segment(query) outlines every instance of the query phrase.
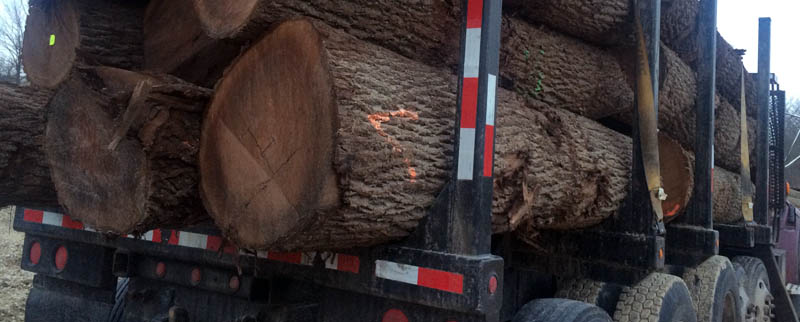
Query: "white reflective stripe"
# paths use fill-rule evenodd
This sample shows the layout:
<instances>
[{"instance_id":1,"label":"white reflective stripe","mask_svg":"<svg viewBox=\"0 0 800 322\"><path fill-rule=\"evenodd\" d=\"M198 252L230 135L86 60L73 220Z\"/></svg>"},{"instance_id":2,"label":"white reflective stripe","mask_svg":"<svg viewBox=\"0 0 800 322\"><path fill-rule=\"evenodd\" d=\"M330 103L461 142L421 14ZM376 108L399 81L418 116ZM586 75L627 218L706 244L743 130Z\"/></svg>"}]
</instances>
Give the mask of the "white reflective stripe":
<instances>
[{"instance_id":1,"label":"white reflective stripe","mask_svg":"<svg viewBox=\"0 0 800 322\"><path fill-rule=\"evenodd\" d=\"M324 261L326 269L338 270L338 254L334 253L323 253L321 256Z\"/></svg>"},{"instance_id":2,"label":"white reflective stripe","mask_svg":"<svg viewBox=\"0 0 800 322\"><path fill-rule=\"evenodd\" d=\"M495 120L495 109L496 93L497 79L496 75L488 74L487 94L486 113L486 124L494 126Z\"/></svg>"},{"instance_id":3,"label":"white reflective stripe","mask_svg":"<svg viewBox=\"0 0 800 322\"><path fill-rule=\"evenodd\" d=\"M470 78L478 77L479 73L480 55L481 33L481 28L470 28L466 30L464 62L464 72L463 77Z\"/></svg>"},{"instance_id":4,"label":"white reflective stripe","mask_svg":"<svg viewBox=\"0 0 800 322\"><path fill-rule=\"evenodd\" d=\"M418 277L419 267L380 260L376 260L376 270L375 275L380 278L386 279L417 285L418 281Z\"/></svg>"},{"instance_id":5,"label":"white reflective stripe","mask_svg":"<svg viewBox=\"0 0 800 322\"><path fill-rule=\"evenodd\" d=\"M268 258L268 251L259 250L256 252L256 256L259 258L264 258L264 259Z\"/></svg>"},{"instance_id":6,"label":"white reflective stripe","mask_svg":"<svg viewBox=\"0 0 800 322\"><path fill-rule=\"evenodd\" d=\"M146 232L143 237L144 237L144 240L151 241L153 241L153 230Z\"/></svg>"},{"instance_id":7,"label":"white reflective stripe","mask_svg":"<svg viewBox=\"0 0 800 322\"><path fill-rule=\"evenodd\" d=\"M473 180L474 149L475 139L475 129L471 128L460 128L459 141L459 148L457 176L457 180Z\"/></svg>"},{"instance_id":8,"label":"white reflective stripe","mask_svg":"<svg viewBox=\"0 0 800 322\"><path fill-rule=\"evenodd\" d=\"M207 237L206 235L188 232L181 231L179 237L178 245L182 246L205 249L207 245Z\"/></svg>"},{"instance_id":9,"label":"white reflective stripe","mask_svg":"<svg viewBox=\"0 0 800 322\"><path fill-rule=\"evenodd\" d=\"M711 150L711 158L712 162L711 164L711 168L714 169L715 167L714 145L712 145Z\"/></svg>"},{"instance_id":10,"label":"white reflective stripe","mask_svg":"<svg viewBox=\"0 0 800 322\"><path fill-rule=\"evenodd\" d=\"M87 231L94 232L96 232L96 230L90 227L86 226L84 229Z\"/></svg>"},{"instance_id":11,"label":"white reflective stripe","mask_svg":"<svg viewBox=\"0 0 800 322\"><path fill-rule=\"evenodd\" d=\"M309 266L313 265L313 261L316 255L316 252L305 252L301 254L301 262L300 264L304 265Z\"/></svg>"},{"instance_id":12,"label":"white reflective stripe","mask_svg":"<svg viewBox=\"0 0 800 322\"><path fill-rule=\"evenodd\" d=\"M126 238L130 238L135 239L135 236L131 234L130 234L126 236L128 237Z\"/></svg>"},{"instance_id":13,"label":"white reflective stripe","mask_svg":"<svg viewBox=\"0 0 800 322\"><path fill-rule=\"evenodd\" d=\"M63 216L62 215L57 213L48 212L44 211L43 214L42 220L42 224L58 226L62 226L62 220Z\"/></svg>"}]
</instances>

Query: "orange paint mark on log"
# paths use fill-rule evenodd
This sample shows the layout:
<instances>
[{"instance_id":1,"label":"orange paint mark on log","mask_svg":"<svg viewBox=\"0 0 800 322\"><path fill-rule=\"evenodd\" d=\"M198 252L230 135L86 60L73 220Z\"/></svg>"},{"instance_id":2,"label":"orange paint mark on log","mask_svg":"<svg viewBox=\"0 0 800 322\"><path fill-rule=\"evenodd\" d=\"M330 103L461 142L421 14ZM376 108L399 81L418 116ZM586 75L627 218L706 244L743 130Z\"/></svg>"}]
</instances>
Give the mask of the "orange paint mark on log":
<instances>
[{"instance_id":1,"label":"orange paint mark on log","mask_svg":"<svg viewBox=\"0 0 800 322\"><path fill-rule=\"evenodd\" d=\"M368 115L367 118L370 123L380 135L386 138L386 141L392 145L392 151L400 154L404 153L404 150L400 143L387 134L382 128L382 123L390 121L391 117L406 118L412 120L418 120L419 118L418 113L404 109L398 109L400 110L389 112L380 112ZM409 181L412 183L416 182L417 173L414 167L412 167L410 158L405 156L404 161L408 169L408 173L410 177Z\"/></svg>"},{"instance_id":2,"label":"orange paint mark on log","mask_svg":"<svg viewBox=\"0 0 800 322\"><path fill-rule=\"evenodd\" d=\"M671 217L675 215L680 210L680 206L681 205L677 204L676 205L664 215L667 217Z\"/></svg>"}]
</instances>

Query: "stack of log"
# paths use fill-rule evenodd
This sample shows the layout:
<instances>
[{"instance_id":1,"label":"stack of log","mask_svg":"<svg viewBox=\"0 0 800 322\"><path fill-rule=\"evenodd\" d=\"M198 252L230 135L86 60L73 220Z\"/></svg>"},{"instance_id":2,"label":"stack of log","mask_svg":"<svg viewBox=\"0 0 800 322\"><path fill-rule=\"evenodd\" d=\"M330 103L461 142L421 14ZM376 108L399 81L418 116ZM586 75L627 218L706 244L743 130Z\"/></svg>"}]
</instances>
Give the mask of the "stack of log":
<instances>
[{"instance_id":1,"label":"stack of log","mask_svg":"<svg viewBox=\"0 0 800 322\"><path fill-rule=\"evenodd\" d=\"M210 0L136 1L94 0L32 0L25 36L24 63L31 87L0 86L0 173L9 173L0 184L0 204L61 208L98 231L133 235L158 227L181 227L212 219L227 238L242 247L277 250L317 250L367 246L403 238L415 229L451 176L462 1L351 0L341 1L261 0L218 1ZM628 134L602 125L628 121L634 105L627 27L631 20L627 0L581 1L530 0L508 2L503 20L495 150L493 224L494 232L514 232L525 241L542 229L577 229L595 225L617 212L629 188L632 145ZM693 52L697 0L672 0L664 13L663 64L660 97L661 163L667 197L664 208L670 219L680 215L692 195L695 83ZM716 143L716 182L715 209L729 213L738 193L739 138L737 88L741 63L730 47L720 46Z\"/></svg>"}]
</instances>

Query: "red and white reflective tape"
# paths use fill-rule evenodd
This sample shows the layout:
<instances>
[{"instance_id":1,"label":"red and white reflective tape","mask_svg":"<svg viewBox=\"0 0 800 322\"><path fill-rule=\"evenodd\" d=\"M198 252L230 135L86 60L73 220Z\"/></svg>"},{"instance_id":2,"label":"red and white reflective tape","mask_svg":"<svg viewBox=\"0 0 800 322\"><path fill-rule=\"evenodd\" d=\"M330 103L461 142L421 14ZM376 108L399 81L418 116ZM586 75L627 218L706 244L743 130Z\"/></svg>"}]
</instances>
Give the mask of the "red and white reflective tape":
<instances>
[{"instance_id":1,"label":"red and white reflective tape","mask_svg":"<svg viewBox=\"0 0 800 322\"><path fill-rule=\"evenodd\" d=\"M496 75L488 74L487 85L486 119L485 132L483 176L488 177L492 177L493 159L494 128L495 120L495 113L496 95L497 79Z\"/></svg>"},{"instance_id":2,"label":"red and white reflective tape","mask_svg":"<svg viewBox=\"0 0 800 322\"><path fill-rule=\"evenodd\" d=\"M23 220L27 222L39 223L40 224L55 226L72 229L77 229L81 230L85 228L82 223L72 220L69 216L51 212L36 210L25 209L24 212Z\"/></svg>"},{"instance_id":3,"label":"red and white reflective tape","mask_svg":"<svg viewBox=\"0 0 800 322\"><path fill-rule=\"evenodd\" d=\"M465 50L463 60L463 75L461 105L461 114L459 134L459 149L457 169L457 180L472 180L473 178L476 119L478 98L478 85L480 62L481 33L483 10L483 0L468 0L465 42Z\"/></svg>"},{"instance_id":4,"label":"red and white reflective tape","mask_svg":"<svg viewBox=\"0 0 800 322\"><path fill-rule=\"evenodd\" d=\"M404 264L381 260L376 260L375 275L380 278L420 286L458 294L463 294L463 276L462 274Z\"/></svg>"},{"instance_id":5,"label":"red and white reflective tape","mask_svg":"<svg viewBox=\"0 0 800 322\"><path fill-rule=\"evenodd\" d=\"M360 261L359 257L351 255L335 253L323 252L319 253L315 252L278 252L258 251L256 254L258 258L273 260L288 263L307 266L312 266L318 253L326 268L332 270L354 273L359 273L360 269Z\"/></svg>"},{"instance_id":6,"label":"red and white reflective tape","mask_svg":"<svg viewBox=\"0 0 800 322\"><path fill-rule=\"evenodd\" d=\"M200 249L231 254L237 253L248 256L254 256L251 254L239 249L219 236L184 231L155 229L142 234L140 240L171 245ZM23 220L28 222L79 230L96 231L77 221L73 220L67 215L31 209L24 209ZM323 252L319 254L327 269L344 272L359 273L360 267L360 261L358 256L336 253ZM312 266L318 252L294 252L290 253L259 251L254 254L259 258L307 266ZM135 235L126 235L127 238L136 239Z\"/></svg>"}]
</instances>

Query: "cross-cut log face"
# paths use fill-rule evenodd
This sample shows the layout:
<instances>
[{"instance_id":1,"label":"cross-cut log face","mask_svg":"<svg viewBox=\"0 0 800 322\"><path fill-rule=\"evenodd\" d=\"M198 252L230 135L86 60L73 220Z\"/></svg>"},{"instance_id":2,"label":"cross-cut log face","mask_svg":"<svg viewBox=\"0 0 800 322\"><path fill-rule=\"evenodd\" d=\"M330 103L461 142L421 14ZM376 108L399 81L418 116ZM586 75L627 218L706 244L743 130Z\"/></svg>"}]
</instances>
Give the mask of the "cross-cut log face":
<instances>
[{"instance_id":1,"label":"cross-cut log face","mask_svg":"<svg viewBox=\"0 0 800 322\"><path fill-rule=\"evenodd\" d=\"M195 0L195 9L201 21L212 38L227 38L233 36L242 28L246 25L249 20L259 1L257 0L238 0L234 1L226 0Z\"/></svg>"},{"instance_id":2,"label":"cross-cut log face","mask_svg":"<svg viewBox=\"0 0 800 322\"><path fill-rule=\"evenodd\" d=\"M66 78L76 58L76 49L79 43L79 29L78 14L75 9L73 1L32 1L27 20L23 43L23 52L25 72L28 78L32 83L49 88L53 88Z\"/></svg>"},{"instance_id":3,"label":"cross-cut log face","mask_svg":"<svg viewBox=\"0 0 800 322\"><path fill-rule=\"evenodd\" d=\"M319 35L308 22L298 21L284 24L252 47L231 66L218 86L204 123L200 156L201 188L207 208L222 229L236 229L239 241L245 244L258 245L270 244L300 226L319 210L322 196L336 192L332 170L333 140L337 115L327 63ZM329 180L333 187L325 187Z\"/></svg>"}]
</instances>

